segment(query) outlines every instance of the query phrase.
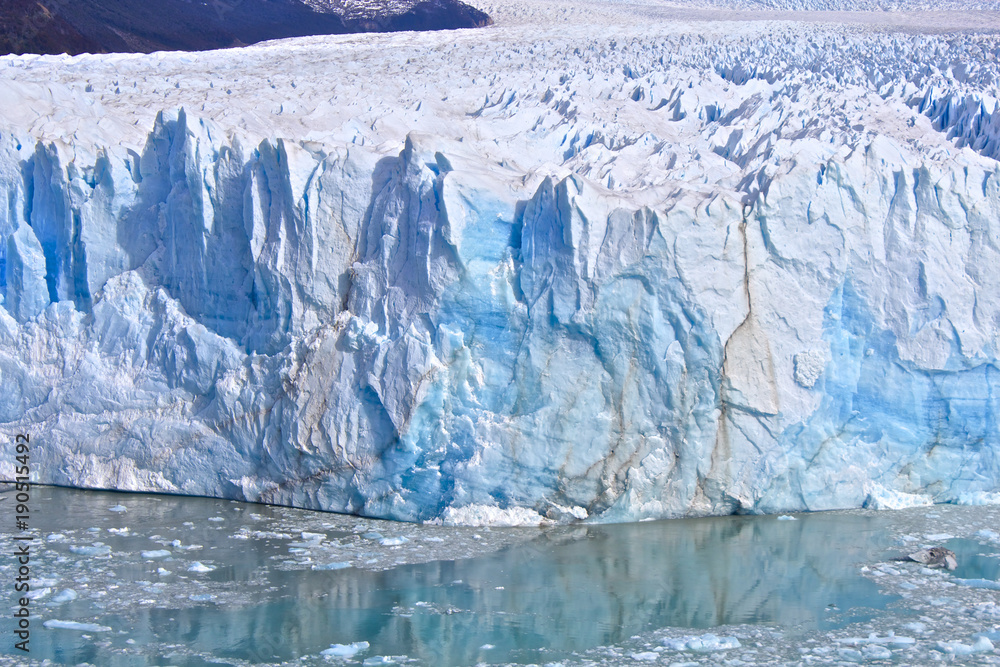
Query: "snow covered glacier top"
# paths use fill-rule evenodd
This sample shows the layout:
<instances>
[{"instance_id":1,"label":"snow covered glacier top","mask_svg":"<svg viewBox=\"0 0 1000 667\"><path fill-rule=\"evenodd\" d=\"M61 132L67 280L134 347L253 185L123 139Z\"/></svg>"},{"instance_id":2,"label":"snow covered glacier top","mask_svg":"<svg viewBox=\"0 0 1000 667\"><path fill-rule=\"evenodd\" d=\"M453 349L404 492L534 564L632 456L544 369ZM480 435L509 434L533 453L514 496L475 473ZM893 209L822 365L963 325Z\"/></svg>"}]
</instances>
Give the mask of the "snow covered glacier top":
<instances>
[{"instance_id":1,"label":"snow covered glacier top","mask_svg":"<svg viewBox=\"0 0 1000 667\"><path fill-rule=\"evenodd\" d=\"M471 523L593 520L997 500L1000 471L997 358L1000 342L1000 124L996 19L989 12L749 15L685 6L535 0L482 7L497 23L483 30L296 39L222 53L0 58L0 247L3 306L0 310L0 476L13 476L9 444L18 431L33 434L35 480L66 485L216 495L405 519Z\"/></svg>"}]
</instances>

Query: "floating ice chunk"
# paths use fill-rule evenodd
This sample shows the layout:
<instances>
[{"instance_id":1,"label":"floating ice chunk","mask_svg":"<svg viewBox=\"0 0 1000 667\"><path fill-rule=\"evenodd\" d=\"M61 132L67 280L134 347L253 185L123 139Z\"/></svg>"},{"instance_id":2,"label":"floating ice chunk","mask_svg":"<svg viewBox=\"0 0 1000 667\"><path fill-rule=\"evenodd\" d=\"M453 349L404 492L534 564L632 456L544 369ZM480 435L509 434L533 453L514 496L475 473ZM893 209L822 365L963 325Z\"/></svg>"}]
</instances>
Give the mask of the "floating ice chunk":
<instances>
[{"instance_id":1,"label":"floating ice chunk","mask_svg":"<svg viewBox=\"0 0 1000 667\"><path fill-rule=\"evenodd\" d=\"M307 541L314 542L324 541L327 537L327 535L322 533L315 533L303 531L301 534L302 539Z\"/></svg>"},{"instance_id":2,"label":"floating ice chunk","mask_svg":"<svg viewBox=\"0 0 1000 667\"><path fill-rule=\"evenodd\" d=\"M49 542L65 542L67 539L65 535L61 533L52 533L47 536L46 539Z\"/></svg>"},{"instance_id":3,"label":"floating ice chunk","mask_svg":"<svg viewBox=\"0 0 1000 667\"><path fill-rule=\"evenodd\" d=\"M480 648L480 650L492 650L496 646L488 643L487 644L483 644Z\"/></svg>"},{"instance_id":4,"label":"floating ice chunk","mask_svg":"<svg viewBox=\"0 0 1000 667\"><path fill-rule=\"evenodd\" d=\"M118 535L126 535L131 531L127 526L122 528L108 528L108 532Z\"/></svg>"},{"instance_id":5,"label":"floating ice chunk","mask_svg":"<svg viewBox=\"0 0 1000 667\"><path fill-rule=\"evenodd\" d=\"M26 597L31 600L37 600L42 598L50 594L52 589L48 587L36 589L30 591L26 593Z\"/></svg>"},{"instance_id":6,"label":"floating ice chunk","mask_svg":"<svg viewBox=\"0 0 1000 667\"><path fill-rule=\"evenodd\" d=\"M327 649L321 651L320 655L330 658L334 657L347 658L351 658L370 647L369 643L364 641L347 644L333 644Z\"/></svg>"},{"instance_id":7,"label":"floating ice chunk","mask_svg":"<svg viewBox=\"0 0 1000 667\"><path fill-rule=\"evenodd\" d=\"M366 659L362 664L366 667L378 665L392 664L396 664L399 658L405 658L405 656L401 656L398 658L395 656L376 656L371 658Z\"/></svg>"},{"instance_id":8,"label":"floating ice chunk","mask_svg":"<svg viewBox=\"0 0 1000 667\"><path fill-rule=\"evenodd\" d=\"M844 661L860 663L864 661L864 655L858 650L850 648L840 648L837 652L840 659Z\"/></svg>"},{"instance_id":9,"label":"floating ice chunk","mask_svg":"<svg viewBox=\"0 0 1000 667\"><path fill-rule=\"evenodd\" d=\"M650 651L646 652L632 653L630 657L634 660L639 661L656 661L659 657L660 654Z\"/></svg>"},{"instance_id":10,"label":"floating ice chunk","mask_svg":"<svg viewBox=\"0 0 1000 667\"><path fill-rule=\"evenodd\" d=\"M217 522L222 522L226 520L222 517L218 516L214 517L211 517L207 519L208 521Z\"/></svg>"},{"instance_id":11,"label":"floating ice chunk","mask_svg":"<svg viewBox=\"0 0 1000 667\"><path fill-rule=\"evenodd\" d=\"M351 567L353 563L345 561L346 562L334 562L322 564L313 564L310 569L317 570L336 570L345 569Z\"/></svg>"},{"instance_id":12,"label":"floating ice chunk","mask_svg":"<svg viewBox=\"0 0 1000 667\"><path fill-rule=\"evenodd\" d=\"M777 517L777 520L782 521L794 521L798 520L794 517L789 515L782 515Z\"/></svg>"},{"instance_id":13,"label":"floating ice chunk","mask_svg":"<svg viewBox=\"0 0 1000 667\"><path fill-rule=\"evenodd\" d=\"M43 623L44 627L51 629L59 629L74 630L88 632L110 632L113 628L92 623L81 623L72 621L48 620Z\"/></svg>"},{"instance_id":14,"label":"floating ice chunk","mask_svg":"<svg viewBox=\"0 0 1000 667\"><path fill-rule=\"evenodd\" d=\"M77 599L78 595L74 589L65 589L54 595L51 601L55 603L63 603L72 601Z\"/></svg>"},{"instance_id":15,"label":"floating ice chunk","mask_svg":"<svg viewBox=\"0 0 1000 667\"><path fill-rule=\"evenodd\" d=\"M213 594L209 594L193 594L188 596L191 601L200 602L215 600L217 596Z\"/></svg>"},{"instance_id":16,"label":"floating ice chunk","mask_svg":"<svg viewBox=\"0 0 1000 667\"><path fill-rule=\"evenodd\" d=\"M688 636L681 638L668 638L663 640L663 643L667 648L678 651L710 652L714 651L738 648L742 645L737 638L729 636L720 637L711 633L709 633L699 636Z\"/></svg>"},{"instance_id":17,"label":"floating ice chunk","mask_svg":"<svg viewBox=\"0 0 1000 667\"><path fill-rule=\"evenodd\" d=\"M363 533L362 537L366 539L375 540L380 540L384 537L381 533L374 531Z\"/></svg>"},{"instance_id":18,"label":"floating ice chunk","mask_svg":"<svg viewBox=\"0 0 1000 667\"><path fill-rule=\"evenodd\" d=\"M401 536L386 538L380 540L380 544L383 546L398 546L409 542L408 538Z\"/></svg>"},{"instance_id":19,"label":"floating ice chunk","mask_svg":"<svg viewBox=\"0 0 1000 667\"><path fill-rule=\"evenodd\" d=\"M838 638L835 641L839 643L854 645L871 645L884 644L896 646L906 646L915 644L915 639L903 636L896 636L893 632L889 632L887 636L881 637L872 632L867 638L853 637Z\"/></svg>"},{"instance_id":20,"label":"floating ice chunk","mask_svg":"<svg viewBox=\"0 0 1000 667\"><path fill-rule=\"evenodd\" d=\"M169 557L172 553L168 550L152 550L141 552L142 558L155 559Z\"/></svg>"},{"instance_id":21,"label":"floating ice chunk","mask_svg":"<svg viewBox=\"0 0 1000 667\"><path fill-rule=\"evenodd\" d=\"M987 637L980 635L971 646L957 642L947 642L941 641L937 642L935 649L942 652L957 656L964 656L979 653L993 651L995 647L993 643Z\"/></svg>"},{"instance_id":22,"label":"floating ice chunk","mask_svg":"<svg viewBox=\"0 0 1000 667\"><path fill-rule=\"evenodd\" d=\"M910 631L920 634L923 634L927 629L926 623L916 622L911 622L904 625L903 628Z\"/></svg>"},{"instance_id":23,"label":"floating ice chunk","mask_svg":"<svg viewBox=\"0 0 1000 667\"><path fill-rule=\"evenodd\" d=\"M206 565L198 561L194 561L188 568L188 572L205 573L210 572L215 570L215 568L211 566Z\"/></svg>"},{"instance_id":24,"label":"floating ice chunk","mask_svg":"<svg viewBox=\"0 0 1000 667\"><path fill-rule=\"evenodd\" d=\"M1000 534L995 531L987 529L983 529L976 532L976 537L992 541L1000 541Z\"/></svg>"},{"instance_id":25,"label":"floating ice chunk","mask_svg":"<svg viewBox=\"0 0 1000 667\"><path fill-rule=\"evenodd\" d=\"M892 653L888 648L878 645L867 645L862 650L863 656L868 660L886 660L891 659Z\"/></svg>"},{"instance_id":26,"label":"floating ice chunk","mask_svg":"<svg viewBox=\"0 0 1000 667\"><path fill-rule=\"evenodd\" d=\"M953 535L946 533L936 533L934 534L926 534L924 537L925 540L934 542L947 540L954 539Z\"/></svg>"},{"instance_id":27,"label":"floating ice chunk","mask_svg":"<svg viewBox=\"0 0 1000 667\"><path fill-rule=\"evenodd\" d=\"M109 508L108 511L119 513L127 512L127 508L120 504L114 506Z\"/></svg>"},{"instance_id":28,"label":"floating ice chunk","mask_svg":"<svg viewBox=\"0 0 1000 667\"><path fill-rule=\"evenodd\" d=\"M80 555L98 557L107 556L111 554L111 548L101 543L96 543L91 546L82 546L74 545L70 546L70 552Z\"/></svg>"},{"instance_id":29,"label":"floating ice chunk","mask_svg":"<svg viewBox=\"0 0 1000 667\"><path fill-rule=\"evenodd\" d=\"M157 569L157 574L163 576L172 574L172 572L161 567Z\"/></svg>"},{"instance_id":30,"label":"floating ice chunk","mask_svg":"<svg viewBox=\"0 0 1000 667\"><path fill-rule=\"evenodd\" d=\"M193 544L189 545L183 545L180 540L174 540L171 542L171 546L177 549L184 550L198 550L203 548L203 545L197 545Z\"/></svg>"},{"instance_id":31,"label":"floating ice chunk","mask_svg":"<svg viewBox=\"0 0 1000 667\"><path fill-rule=\"evenodd\" d=\"M322 542L314 540L315 541L297 542L292 542L288 544L289 547L296 548L300 551L305 551L312 548L317 548L322 546Z\"/></svg>"}]
</instances>

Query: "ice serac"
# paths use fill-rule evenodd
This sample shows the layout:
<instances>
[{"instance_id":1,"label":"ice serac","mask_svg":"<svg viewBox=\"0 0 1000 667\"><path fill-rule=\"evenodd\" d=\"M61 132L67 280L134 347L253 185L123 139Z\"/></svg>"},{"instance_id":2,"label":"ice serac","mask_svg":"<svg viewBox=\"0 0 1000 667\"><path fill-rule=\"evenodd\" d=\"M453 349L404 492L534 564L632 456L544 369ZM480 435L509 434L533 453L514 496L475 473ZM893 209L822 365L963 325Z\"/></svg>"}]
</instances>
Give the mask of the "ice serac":
<instances>
[{"instance_id":1,"label":"ice serac","mask_svg":"<svg viewBox=\"0 0 1000 667\"><path fill-rule=\"evenodd\" d=\"M550 90L540 99L552 108L566 163L523 170L474 143L414 130L398 145L271 138L258 142L182 110L161 112L141 149L36 140L19 132L0 132L0 281L0 431L6 434L0 476L14 476L9 442L21 431L32 434L34 481L73 486L202 494L402 519L459 522L621 521L693 515L899 506L993 497L1000 482L998 337L1000 326L1000 168L995 158L995 107L904 89L901 113L925 113L927 127L947 135L947 150L926 155L892 134L862 132L835 142L825 130L810 132L776 92L793 83L750 78L734 84L714 75L702 88L631 87L625 106L664 96L641 113L664 134L681 126L712 148L679 163L679 146L652 136L561 130L568 106ZM672 176L640 187L614 187L608 177L646 163ZM711 85L730 89L729 111Z\"/></svg>"}]
</instances>

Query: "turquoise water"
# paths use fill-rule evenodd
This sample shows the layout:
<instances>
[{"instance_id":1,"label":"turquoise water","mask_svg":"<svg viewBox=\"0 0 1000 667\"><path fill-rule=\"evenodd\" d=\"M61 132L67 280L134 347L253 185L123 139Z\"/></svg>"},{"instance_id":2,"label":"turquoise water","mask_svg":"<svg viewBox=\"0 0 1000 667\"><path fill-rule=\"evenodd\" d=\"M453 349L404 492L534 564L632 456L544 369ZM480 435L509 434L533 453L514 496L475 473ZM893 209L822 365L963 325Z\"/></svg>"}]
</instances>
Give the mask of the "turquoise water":
<instances>
[{"instance_id":1,"label":"turquoise water","mask_svg":"<svg viewBox=\"0 0 1000 667\"><path fill-rule=\"evenodd\" d=\"M35 488L33 524L45 542L36 544L32 575L51 591L32 603L31 657L72 664L86 661L96 665L255 664L317 656L330 645L366 641L371 646L355 658L404 655L428 665L547 662L663 627L704 629L741 624L773 624L792 631L835 628L876 614L894 600L858 573L857 563L882 557L888 544L879 517L836 514L799 515L796 521L765 517L731 517L603 526L572 526L541 529L463 529L396 524L207 499ZM447 560L451 539L458 554L477 540L501 546L476 556ZM54 620L99 625L98 631L43 627L43 621ZM335 570L313 570L338 557L353 565ZM381 537L404 530L404 547ZM288 526L319 532L306 540ZM14 577L7 557L0 578ZM2 653L16 655L8 641Z\"/></svg>"}]
</instances>

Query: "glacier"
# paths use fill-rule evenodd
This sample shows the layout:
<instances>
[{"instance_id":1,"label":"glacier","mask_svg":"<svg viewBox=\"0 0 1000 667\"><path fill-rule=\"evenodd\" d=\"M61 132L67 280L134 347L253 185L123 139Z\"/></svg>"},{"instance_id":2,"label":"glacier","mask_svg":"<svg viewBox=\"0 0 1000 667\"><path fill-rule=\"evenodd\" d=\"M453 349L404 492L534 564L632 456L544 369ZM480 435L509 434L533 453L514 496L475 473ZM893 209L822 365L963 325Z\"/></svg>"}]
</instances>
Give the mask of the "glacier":
<instances>
[{"instance_id":1,"label":"glacier","mask_svg":"<svg viewBox=\"0 0 1000 667\"><path fill-rule=\"evenodd\" d=\"M205 495L405 520L479 524L595 521L988 501L999 491L1000 173L999 40L992 34L930 32L924 15L900 13L906 29L881 27L863 12L825 24L766 20L732 23L709 8L669 11L660 4L521 2L486 8L496 25L480 31L297 39L205 54L0 58L0 387L0 477L14 478L14 435L32 434L32 481L66 486Z\"/></svg>"}]
</instances>

